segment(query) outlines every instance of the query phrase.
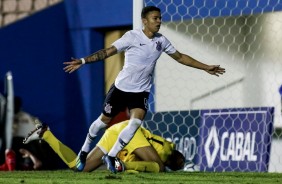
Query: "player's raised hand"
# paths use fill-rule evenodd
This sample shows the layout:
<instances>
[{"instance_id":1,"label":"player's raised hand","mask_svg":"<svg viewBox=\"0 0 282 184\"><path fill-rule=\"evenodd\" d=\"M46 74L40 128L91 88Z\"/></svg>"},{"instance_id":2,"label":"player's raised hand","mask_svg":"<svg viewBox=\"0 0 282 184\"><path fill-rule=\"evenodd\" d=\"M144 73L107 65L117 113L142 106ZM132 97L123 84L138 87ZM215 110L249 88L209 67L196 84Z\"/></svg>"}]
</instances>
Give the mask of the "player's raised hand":
<instances>
[{"instance_id":1,"label":"player's raised hand","mask_svg":"<svg viewBox=\"0 0 282 184\"><path fill-rule=\"evenodd\" d=\"M209 65L208 69L204 70L207 72L212 75L218 76L224 74L225 72L225 68L221 68L220 65Z\"/></svg>"},{"instance_id":2,"label":"player's raised hand","mask_svg":"<svg viewBox=\"0 0 282 184\"><path fill-rule=\"evenodd\" d=\"M65 65L68 65L63 68L65 72L71 73L78 69L82 66L82 63L80 59L77 59L72 57L71 60L72 61L62 63Z\"/></svg>"}]
</instances>

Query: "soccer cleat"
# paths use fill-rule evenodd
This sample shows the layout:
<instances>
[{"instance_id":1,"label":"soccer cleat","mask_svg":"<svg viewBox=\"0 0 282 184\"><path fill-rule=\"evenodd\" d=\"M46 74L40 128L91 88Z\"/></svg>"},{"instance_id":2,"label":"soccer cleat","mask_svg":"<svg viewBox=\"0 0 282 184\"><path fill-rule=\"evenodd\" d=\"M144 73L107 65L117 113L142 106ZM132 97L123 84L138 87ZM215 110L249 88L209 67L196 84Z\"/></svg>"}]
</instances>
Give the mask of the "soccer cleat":
<instances>
[{"instance_id":1,"label":"soccer cleat","mask_svg":"<svg viewBox=\"0 0 282 184\"><path fill-rule=\"evenodd\" d=\"M107 167L107 169L111 172L115 174L117 173L117 171L115 167L115 162L116 158L114 157L112 157L106 154L106 155L103 156L102 159L104 163Z\"/></svg>"},{"instance_id":2,"label":"soccer cleat","mask_svg":"<svg viewBox=\"0 0 282 184\"><path fill-rule=\"evenodd\" d=\"M8 171L14 171L16 167L16 153L11 149L6 149L5 154L5 160Z\"/></svg>"},{"instance_id":3,"label":"soccer cleat","mask_svg":"<svg viewBox=\"0 0 282 184\"><path fill-rule=\"evenodd\" d=\"M24 144L28 144L30 142L34 140L38 140L42 139L42 137L45 131L48 130L49 130L49 129L48 125L44 124L40 124L42 125L37 125L36 129L35 129L28 134L23 141Z\"/></svg>"},{"instance_id":4,"label":"soccer cleat","mask_svg":"<svg viewBox=\"0 0 282 184\"><path fill-rule=\"evenodd\" d=\"M5 161L1 166L0 164L0 171L9 171L7 165Z\"/></svg>"},{"instance_id":5,"label":"soccer cleat","mask_svg":"<svg viewBox=\"0 0 282 184\"><path fill-rule=\"evenodd\" d=\"M116 156L115 161L115 168L117 172L124 172L125 170L125 166L123 162L118 158Z\"/></svg>"},{"instance_id":6,"label":"soccer cleat","mask_svg":"<svg viewBox=\"0 0 282 184\"><path fill-rule=\"evenodd\" d=\"M76 170L80 172L81 170L82 172L86 164L86 160L88 153L84 151L80 151L77 157L76 162Z\"/></svg>"}]
</instances>

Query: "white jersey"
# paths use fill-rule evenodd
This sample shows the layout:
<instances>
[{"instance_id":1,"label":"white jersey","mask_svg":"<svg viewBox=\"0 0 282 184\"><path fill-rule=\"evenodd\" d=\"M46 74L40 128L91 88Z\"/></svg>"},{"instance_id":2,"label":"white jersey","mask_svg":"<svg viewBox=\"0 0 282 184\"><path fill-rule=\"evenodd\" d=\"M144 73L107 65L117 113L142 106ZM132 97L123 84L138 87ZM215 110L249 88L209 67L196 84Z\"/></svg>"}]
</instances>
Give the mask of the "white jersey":
<instances>
[{"instance_id":1,"label":"white jersey","mask_svg":"<svg viewBox=\"0 0 282 184\"><path fill-rule=\"evenodd\" d=\"M168 54L172 54L176 52L176 50L167 38L159 33L157 33L153 39L149 39L143 32L141 29L135 29L127 32L119 39L111 45L115 46L118 52L125 51L125 62L123 68L119 73L115 81L115 86L119 89L126 92L141 92L145 91L149 92L152 84L152 79L155 66L157 60L163 52Z\"/></svg>"}]
</instances>

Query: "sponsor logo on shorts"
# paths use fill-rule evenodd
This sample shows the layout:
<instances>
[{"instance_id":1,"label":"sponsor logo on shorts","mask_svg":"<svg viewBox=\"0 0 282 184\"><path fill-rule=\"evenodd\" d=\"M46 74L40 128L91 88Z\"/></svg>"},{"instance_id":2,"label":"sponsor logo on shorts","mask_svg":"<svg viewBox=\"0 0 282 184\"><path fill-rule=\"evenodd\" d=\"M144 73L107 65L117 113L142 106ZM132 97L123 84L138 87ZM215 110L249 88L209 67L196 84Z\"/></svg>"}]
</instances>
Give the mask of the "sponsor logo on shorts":
<instances>
[{"instance_id":1,"label":"sponsor logo on shorts","mask_svg":"<svg viewBox=\"0 0 282 184\"><path fill-rule=\"evenodd\" d=\"M147 110L148 108L148 102L147 98L144 98L144 105Z\"/></svg>"},{"instance_id":2,"label":"sponsor logo on shorts","mask_svg":"<svg viewBox=\"0 0 282 184\"><path fill-rule=\"evenodd\" d=\"M107 102L104 108L105 112L109 114L111 113L112 106L109 104Z\"/></svg>"}]
</instances>

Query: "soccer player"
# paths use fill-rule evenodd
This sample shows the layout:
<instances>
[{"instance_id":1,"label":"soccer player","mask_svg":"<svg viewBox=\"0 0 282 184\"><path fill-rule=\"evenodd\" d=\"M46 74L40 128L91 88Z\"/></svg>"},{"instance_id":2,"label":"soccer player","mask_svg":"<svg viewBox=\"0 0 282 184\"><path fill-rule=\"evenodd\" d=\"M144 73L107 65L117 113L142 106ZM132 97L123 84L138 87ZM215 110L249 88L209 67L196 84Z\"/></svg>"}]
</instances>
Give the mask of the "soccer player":
<instances>
[{"instance_id":1,"label":"soccer player","mask_svg":"<svg viewBox=\"0 0 282 184\"><path fill-rule=\"evenodd\" d=\"M118 75L114 83L107 94L104 103L103 113L91 124L88 134L79 154L77 165L78 170L82 170L85 164L86 157L90 150L90 145L100 129L105 128L112 118L127 107L129 109L130 119L128 126L121 132L115 144L104 158L107 167L111 172L115 173L114 161L119 151L123 149L127 145L134 135L136 131L141 125L148 108L147 102L152 83L153 72L158 58L164 52L181 64L198 69L202 70L212 75L218 76L225 73L225 69L220 67L219 65L208 65L200 62L191 57L176 50L168 39L163 35L158 32L161 25L161 13L160 9L154 6L143 7L141 14L143 29L139 29L128 31L119 39L114 42L110 48L102 49L86 57L80 59L72 58L72 60L68 62L64 62L65 66L64 68L65 72L71 73L75 71L85 64L89 64L99 60L103 60L113 55L123 51L125 52L125 63L123 68Z\"/></svg>"},{"instance_id":2,"label":"soccer player","mask_svg":"<svg viewBox=\"0 0 282 184\"><path fill-rule=\"evenodd\" d=\"M47 143L39 141L34 141L28 145L23 144L23 140L27 134L31 131L36 127L36 123L41 122L37 118L26 112L22 108L22 101L21 97L16 96L14 99L14 117L12 129L12 135L13 133L12 142L12 148L5 150L5 159L3 163L1 158L0 160L1 164L0 167L0 171L26 170L47 170L58 169L59 167L56 161L59 159L56 153L51 149ZM49 162L52 160L54 162Z\"/></svg>"},{"instance_id":3,"label":"soccer player","mask_svg":"<svg viewBox=\"0 0 282 184\"><path fill-rule=\"evenodd\" d=\"M123 150L119 152L117 156L124 164L126 170L130 170L152 172L163 172L167 166L172 171L183 169L185 158L179 151L175 150L175 145L161 137L153 134L141 126L136 132L134 136L127 146L125 146ZM89 172L94 170L103 164L102 157L109 152L118 137L119 133L128 125L129 121L128 120L114 125L107 129L100 140L94 148L88 155L85 166L83 171ZM25 144L40 138L46 141L67 165L70 168L76 170L76 159L77 155L68 147L59 141L52 133L47 125L41 125L27 136L24 141Z\"/></svg>"}]
</instances>

